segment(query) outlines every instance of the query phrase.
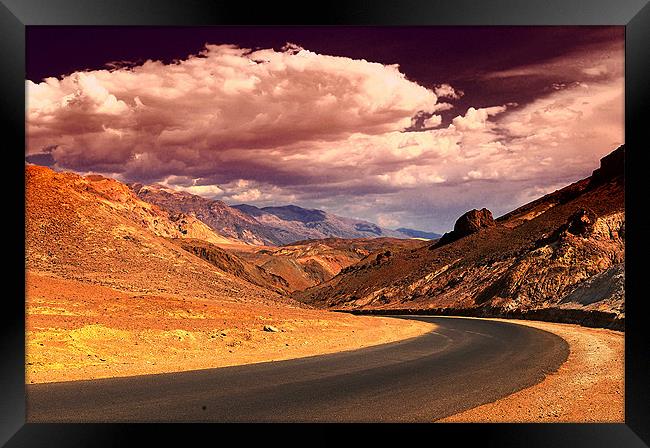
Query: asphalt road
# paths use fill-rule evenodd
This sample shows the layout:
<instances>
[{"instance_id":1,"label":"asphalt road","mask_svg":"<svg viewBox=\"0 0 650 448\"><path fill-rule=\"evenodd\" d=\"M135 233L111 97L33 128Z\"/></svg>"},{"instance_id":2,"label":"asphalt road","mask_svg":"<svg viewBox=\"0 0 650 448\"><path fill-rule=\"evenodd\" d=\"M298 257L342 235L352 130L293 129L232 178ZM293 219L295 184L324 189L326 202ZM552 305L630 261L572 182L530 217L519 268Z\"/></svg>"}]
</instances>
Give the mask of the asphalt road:
<instances>
[{"instance_id":1,"label":"asphalt road","mask_svg":"<svg viewBox=\"0 0 650 448\"><path fill-rule=\"evenodd\" d=\"M509 323L474 319L410 316L405 318L429 321L439 325L434 331L413 339L358 350L291 360L177 373L97 380L27 385L27 422L172 422L177 421L246 422L430 422L493 401L542 381L545 372L555 371L568 357L568 344L558 336L536 329Z\"/></svg>"}]
</instances>

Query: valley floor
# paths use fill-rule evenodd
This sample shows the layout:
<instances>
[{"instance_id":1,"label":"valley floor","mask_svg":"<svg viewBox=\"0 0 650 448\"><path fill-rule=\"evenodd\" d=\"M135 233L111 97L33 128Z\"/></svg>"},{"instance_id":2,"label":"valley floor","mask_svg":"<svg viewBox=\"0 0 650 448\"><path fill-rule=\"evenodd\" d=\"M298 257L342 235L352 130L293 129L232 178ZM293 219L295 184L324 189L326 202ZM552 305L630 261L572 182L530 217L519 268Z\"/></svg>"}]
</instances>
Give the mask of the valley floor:
<instances>
[{"instance_id":1,"label":"valley floor","mask_svg":"<svg viewBox=\"0 0 650 448\"><path fill-rule=\"evenodd\" d=\"M166 295L140 295L29 271L27 276L26 327L26 383L39 383L150 374L211 368L301 357L355 349L419 336L431 330L433 325L424 322L388 318L364 317L264 302L256 303L248 301L203 299ZM277 332L263 331L266 324L275 327Z\"/></svg>"},{"instance_id":2,"label":"valley floor","mask_svg":"<svg viewBox=\"0 0 650 448\"><path fill-rule=\"evenodd\" d=\"M555 372L551 373L540 383L515 393L495 402L477 407L438 421L440 422L530 422L535 423L546 422L550 423L569 422L601 422L620 423L624 422L624 333L605 329L588 328L577 325L521 320L493 319L534 327L556 334L568 342L570 351L567 361Z\"/></svg>"}]
</instances>

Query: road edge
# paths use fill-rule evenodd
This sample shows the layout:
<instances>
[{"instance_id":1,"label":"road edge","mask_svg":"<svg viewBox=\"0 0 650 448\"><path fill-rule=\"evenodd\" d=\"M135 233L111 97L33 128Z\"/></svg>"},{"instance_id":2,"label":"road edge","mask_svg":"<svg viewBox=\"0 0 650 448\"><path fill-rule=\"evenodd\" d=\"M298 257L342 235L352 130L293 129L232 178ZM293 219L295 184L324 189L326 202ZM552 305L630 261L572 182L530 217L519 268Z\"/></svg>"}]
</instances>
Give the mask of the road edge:
<instances>
[{"instance_id":1,"label":"road edge","mask_svg":"<svg viewBox=\"0 0 650 448\"><path fill-rule=\"evenodd\" d=\"M569 346L569 357L555 372L548 372L541 382L495 401L436 421L440 423L484 423L488 422L547 423L625 423L624 400L624 380L625 376L624 355L624 333L616 330L586 327L576 324L572 324L502 318L488 318L457 316L443 316L451 318L468 318L497 321L536 328L557 335L566 341Z\"/></svg>"}]
</instances>

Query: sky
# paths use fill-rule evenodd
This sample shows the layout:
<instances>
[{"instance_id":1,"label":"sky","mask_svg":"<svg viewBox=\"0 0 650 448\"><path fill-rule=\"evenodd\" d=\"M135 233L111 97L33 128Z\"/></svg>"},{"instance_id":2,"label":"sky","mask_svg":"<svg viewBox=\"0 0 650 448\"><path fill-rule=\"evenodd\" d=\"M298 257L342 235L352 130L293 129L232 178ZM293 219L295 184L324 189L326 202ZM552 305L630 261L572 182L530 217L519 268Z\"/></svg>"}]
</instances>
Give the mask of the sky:
<instances>
[{"instance_id":1,"label":"sky","mask_svg":"<svg viewBox=\"0 0 650 448\"><path fill-rule=\"evenodd\" d=\"M488 207L495 217L591 174L602 157L624 142L624 27L171 27L76 27L27 27L26 114L26 161L65 171L103 174L127 182L155 183L233 204L246 203L261 206L293 204L367 220L389 228L405 227L441 233L451 229L456 219L470 209Z\"/></svg>"}]
</instances>

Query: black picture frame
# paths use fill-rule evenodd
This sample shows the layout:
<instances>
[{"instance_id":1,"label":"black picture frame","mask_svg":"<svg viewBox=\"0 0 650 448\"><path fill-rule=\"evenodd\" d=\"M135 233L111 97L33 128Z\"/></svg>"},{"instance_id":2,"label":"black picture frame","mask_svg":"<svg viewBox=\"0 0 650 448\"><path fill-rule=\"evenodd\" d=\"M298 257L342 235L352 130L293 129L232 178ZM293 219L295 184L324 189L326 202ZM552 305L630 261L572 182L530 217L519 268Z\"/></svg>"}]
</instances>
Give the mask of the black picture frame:
<instances>
[{"instance_id":1,"label":"black picture frame","mask_svg":"<svg viewBox=\"0 0 650 448\"><path fill-rule=\"evenodd\" d=\"M5 284L11 285L2 302L0 385L0 445L15 446L128 446L137 438L166 445L181 439L185 445L199 437L220 438L218 443L224 443L224 425L136 425L26 424L24 374L25 337L23 241L19 236L24 230L24 155L19 148L24 148L25 66L25 28L36 25L155 25L159 26L234 25L624 25L626 29L626 91L625 95L626 169L626 275L625 424L452 424L367 427L362 428L365 437L382 438L389 432L408 431L409 437L422 436L438 443L453 439L455 445L472 440L485 446L571 447L650 446L650 368L642 286L650 227L644 215L647 187L644 176L648 166L648 128L642 112L650 102L648 72L650 65L650 6L647 0L547 0L543 2L508 0L474 1L470 0L438 1L417 0L369 2L359 0L322 4L267 2L253 5L247 2L191 0L182 1L164 0L0 0L0 91L5 161L3 171L4 195L11 208L2 219L9 227L4 239L5 253L11 254ZM256 436L272 442L282 430L282 443L298 434L292 429L266 425L262 431L237 428L239 438L247 441ZM342 443L338 436L340 425L306 425L310 441Z\"/></svg>"}]
</instances>

